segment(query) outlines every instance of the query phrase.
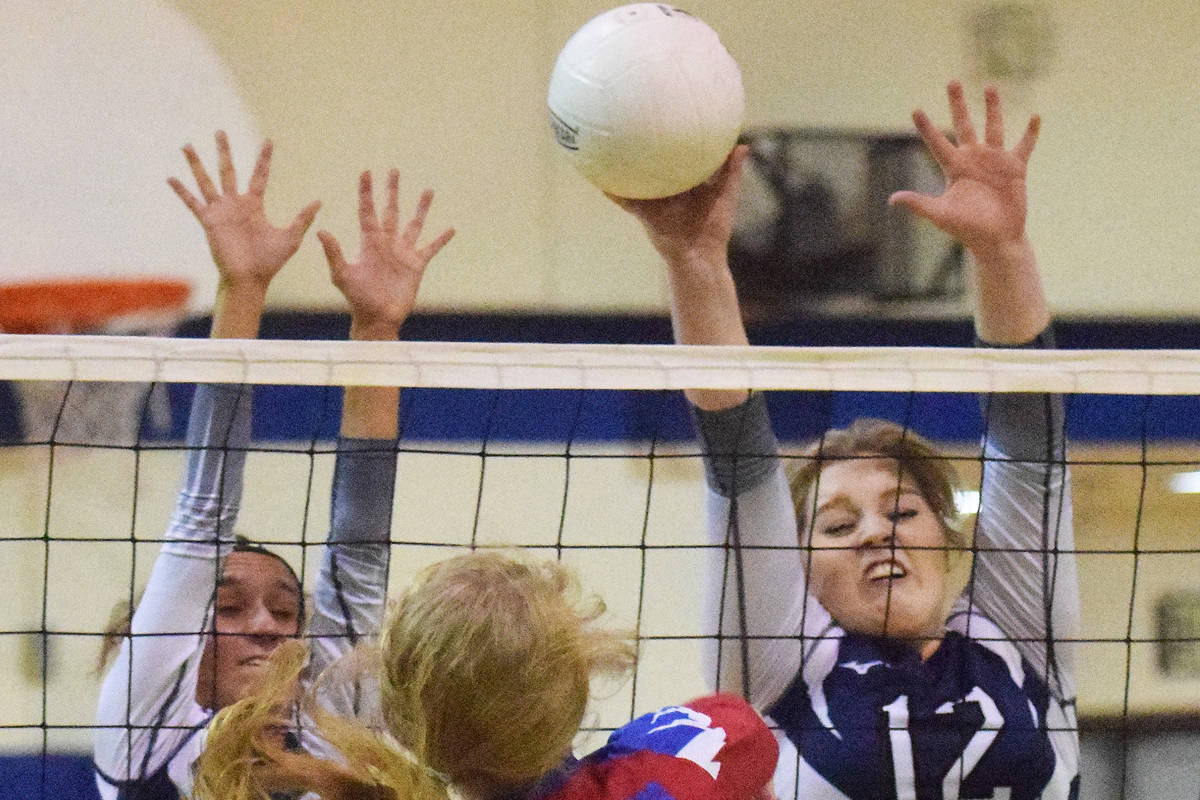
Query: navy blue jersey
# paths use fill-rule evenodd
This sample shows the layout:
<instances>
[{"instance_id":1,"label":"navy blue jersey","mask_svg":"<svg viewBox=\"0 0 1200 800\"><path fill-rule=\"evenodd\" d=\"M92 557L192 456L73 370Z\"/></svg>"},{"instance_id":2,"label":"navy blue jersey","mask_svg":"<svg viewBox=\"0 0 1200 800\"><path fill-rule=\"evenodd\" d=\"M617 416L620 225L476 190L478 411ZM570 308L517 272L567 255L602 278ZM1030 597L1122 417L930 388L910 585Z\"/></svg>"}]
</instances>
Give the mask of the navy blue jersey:
<instances>
[{"instance_id":1,"label":"navy blue jersey","mask_svg":"<svg viewBox=\"0 0 1200 800\"><path fill-rule=\"evenodd\" d=\"M1027 800L1041 797L1053 779L1069 787L1074 771L1061 769L1056 778L1055 728L1067 717L1050 696L1046 684L1006 641L974 641L951 629L933 655L924 662L913 648L866 635L846 634L833 647L837 656L800 675L770 709L771 716L795 746L806 797L813 797L815 784L825 784L814 796L893 800L909 798L1004 798ZM982 627L986 621L976 618L972 625Z\"/></svg>"},{"instance_id":2,"label":"navy blue jersey","mask_svg":"<svg viewBox=\"0 0 1200 800\"><path fill-rule=\"evenodd\" d=\"M1076 796L1079 754L1075 706L1075 640L1080 626L1069 477L1063 447L1061 402L1047 395L999 395L985 398L988 428L981 454L981 499L975 525L971 582L955 602L937 650L923 662L911 645L846 632L810 591L794 507L762 395L753 395L744 405L718 412L697 411L708 471L710 537L731 551L714 550L714 628L724 634L719 651L722 687L744 691L756 706L767 711L784 734L775 786L780 797L810 800L902 800L956 798L1036 798L1067 800Z\"/></svg>"}]
</instances>

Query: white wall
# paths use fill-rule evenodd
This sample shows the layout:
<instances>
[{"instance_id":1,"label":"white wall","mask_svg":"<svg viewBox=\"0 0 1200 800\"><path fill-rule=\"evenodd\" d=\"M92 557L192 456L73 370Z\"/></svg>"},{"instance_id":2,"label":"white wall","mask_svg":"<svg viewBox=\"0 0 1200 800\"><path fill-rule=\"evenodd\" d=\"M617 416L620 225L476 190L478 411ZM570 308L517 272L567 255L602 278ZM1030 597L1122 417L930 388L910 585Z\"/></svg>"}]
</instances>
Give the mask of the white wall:
<instances>
[{"instance_id":1,"label":"white wall","mask_svg":"<svg viewBox=\"0 0 1200 800\"><path fill-rule=\"evenodd\" d=\"M194 221L165 185L166 175L178 174L184 162L178 148L191 137L204 137L207 145L216 126L224 126L237 148L236 162L248 172L261 138L235 79L203 32L176 9L160 0L124 0L94 4L85 0L5 0L0 33L0 155L0 228L6 232L0 250L0 284L35 279L93 277L160 276L182 279L194 285L193 308L207 308L216 286L215 271L204 264L205 248Z\"/></svg>"},{"instance_id":2,"label":"white wall","mask_svg":"<svg viewBox=\"0 0 1200 800\"><path fill-rule=\"evenodd\" d=\"M422 300L432 308L661 309L665 297L655 261L634 225L569 169L553 150L544 112L545 85L557 50L579 23L613 4L591 0L421 3L410 0L364 0L354 3L281 0L170 0L211 47L258 130L278 140L269 208L280 222L315 197L326 202L317 224L351 241L355 236L354 185L359 170L400 166L408 200L425 184L439 191L430 225L454 224L461 233L429 274ZM1040 250L1051 300L1063 311L1079 314L1190 315L1200 310L1200 283L1192 278L1200 209L1200 84L1194 77L1200 46L1200 6L1190 0L1147 0L1131 11L1101 0L1026 0L1048 11L1056 25L1055 54L1042 77L1025 84L1005 84L1014 132L1033 109L1044 114L1043 136L1032 165L1030 226ZM911 108L920 105L946 121L941 88L948 77L963 76L975 95L982 79L965 20L985 0L855 0L834 4L802 0L697 1L688 7L715 25L742 66L748 93L748 123L907 130ZM142 127L143 135L108 141L118 121L140 118L129 94L94 89L141 84L154 61L148 51L178 49L179 30L160 10L140 24L137 42L97 24L86 52L138 50L139 59L92 57L52 75L33 74L28 91L8 100L32 121L49 105L54 81L76 86L72 121L45 132L41 159L82 135L97 148L86 157L62 159L61 180L87 201L65 219L16 168L0 170L22 201L5 212L6 228L30 243L60 241L66 224L70 249L84 254L113 219L110 198L149 192L164 214L186 226L193 223L158 181L135 182L100 171L116 157L136 156L162 174L185 174L178 146L190 139L210 154L214 113L180 116L174 128ZM211 281L202 236L157 238L158 223L128 237L109 263L182 265L201 281L200 304L210 300ZM273 301L290 306L337 306L315 238L310 238L274 290ZM7 74L31 78L24 58L31 22L0 29ZM191 83L162 93L168 108L200 108L213 99ZM37 267L22 249L17 260L0 251L0 275ZM168 0L109 0L104 16L119 19L116 9L149 6ZM27 10L90 5L81 0L54 0ZM241 121L236 104L227 106L226 125ZM0 149L0 163L19 164L8 147ZM112 192L94 192L98 175Z\"/></svg>"}]
</instances>

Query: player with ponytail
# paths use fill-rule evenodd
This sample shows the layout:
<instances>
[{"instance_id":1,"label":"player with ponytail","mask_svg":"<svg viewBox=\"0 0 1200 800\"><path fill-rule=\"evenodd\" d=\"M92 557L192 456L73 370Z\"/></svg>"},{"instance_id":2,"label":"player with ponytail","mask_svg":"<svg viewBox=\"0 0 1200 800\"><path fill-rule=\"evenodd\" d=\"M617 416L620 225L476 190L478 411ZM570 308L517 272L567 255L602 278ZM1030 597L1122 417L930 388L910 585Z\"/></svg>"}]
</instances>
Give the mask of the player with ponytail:
<instances>
[{"instance_id":1,"label":"player with ponytail","mask_svg":"<svg viewBox=\"0 0 1200 800\"><path fill-rule=\"evenodd\" d=\"M269 680L254 694L222 712L213 723L207 751L197 766L196 800L256 800L273 792L314 792L326 800L443 800L450 792L476 800L626 800L650 796L671 800L749 800L762 794L774 769L777 748L767 726L745 702L731 696L711 696L642 716L613 733L605 747L579 761L571 755L571 743L583 719L593 676L623 674L635 661L635 647L629 634L597 625L604 604L582 595L573 574L558 561L537 561L499 552L475 552L435 564L420 576L388 615L378 653L370 659L380 685L381 717L373 723L331 715L319 699L340 679L336 671L319 682L315 693L305 692L299 679L303 647L280 648ZM295 717L311 721L336 754L299 754L286 749L284 732Z\"/></svg>"}]
</instances>

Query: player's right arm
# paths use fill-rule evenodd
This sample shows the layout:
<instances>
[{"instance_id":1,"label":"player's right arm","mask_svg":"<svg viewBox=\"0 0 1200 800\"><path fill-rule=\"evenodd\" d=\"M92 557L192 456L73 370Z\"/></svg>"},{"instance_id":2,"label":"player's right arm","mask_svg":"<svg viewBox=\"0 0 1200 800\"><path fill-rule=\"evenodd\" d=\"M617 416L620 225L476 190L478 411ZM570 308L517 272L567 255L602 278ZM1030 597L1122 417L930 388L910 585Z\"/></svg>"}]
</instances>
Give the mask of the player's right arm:
<instances>
[{"instance_id":1,"label":"player's right arm","mask_svg":"<svg viewBox=\"0 0 1200 800\"><path fill-rule=\"evenodd\" d=\"M164 542L131 622L131 630L103 682L98 705L94 753L105 797L114 795L113 784L144 780L159 771L208 719L196 701L196 675L207 632L223 546L231 542L242 489L242 471L250 436L250 386L198 386L189 418L187 471ZM204 228L219 275L211 338L251 338L257 335L268 283L298 247L318 205L307 206L287 229L274 228L266 220L262 201L270 166L271 144L265 143L246 193L239 195L227 138L217 133L220 187L213 183L190 144L183 149L202 197L197 198L174 177L169 183Z\"/></svg>"},{"instance_id":2,"label":"player's right arm","mask_svg":"<svg viewBox=\"0 0 1200 800\"><path fill-rule=\"evenodd\" d=\"M192 734L192 729L207 719L195 700L197 670L218 572L218 542L231 543L241 492L242 467L249 438L250 394L238 386L202 386L197 388L189 422L187 442L189 449L187 472L164 542L130 624L131 636L124 641L103 682L99 697L94 748L96 765L101 774L117 781L141 780L153 775Z\"/></svg>"},{"instance_id":3,"label":"player's right arm","mask_svg":"<svg viewBox=\"0 0 1200 800\"><path fill-rule=\"evenodd\" d=\"M794 511L763 397L743 390L686 390L686 396L695 409L703 445L709 486L708 519L711 541L729 546L715 553L713 592L721 592L719 631L724 638L720 656L720 682L724 689L745 692L758 708L767 708L785 691L802 662L801 632L817 635L829 622L828 614L807 595ZM686 193L657 200L612 199L641 222L655 248L666 263L674 334L678 344L743 346L748 343L727 258L740 178L749 149L739 145L712 179ZM749 670L743 675L743 654Z\"/></svg>"}]
</instances>

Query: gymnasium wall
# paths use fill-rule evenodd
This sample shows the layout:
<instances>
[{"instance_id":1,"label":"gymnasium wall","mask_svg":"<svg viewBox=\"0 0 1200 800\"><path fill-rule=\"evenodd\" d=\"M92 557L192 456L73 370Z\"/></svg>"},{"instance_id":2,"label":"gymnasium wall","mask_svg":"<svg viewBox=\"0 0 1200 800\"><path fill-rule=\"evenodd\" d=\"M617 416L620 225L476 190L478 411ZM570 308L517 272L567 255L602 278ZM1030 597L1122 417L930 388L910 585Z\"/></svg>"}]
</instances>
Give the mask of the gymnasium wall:
<instances>
[{"instance_id":1,"label":"gymnasium wall","mask_svg":"<svg viewBox=\"0 0 1200 800\"><path fill-rule=\"evenodd\" d=\"M213 280L203 236L163 180L186 172L178 147L190 139L211 159L213 128L229 128L245 176L261 135L277 142L268 209L279 223L315 197L325 204L316 224L351 242L356 235L354 188L358 171L399 166L407 199L428 184L438 191L430 226L456 225L460 233L433 265L422 292L422 308L456 312L484 338L537 338L549 329L535 320L520 328L486 315L496 311L568 313L584 330L595 315L632 312L653 321L628 340L663 336L665 292L659 268L637 227L558 159L545 123L544 90L556 51L578 24L611 4L578 0L422 3L411 0L106 0L44 0L17 8L20 23L0 26L0 71L17 79L0 90L1 280L59 274L175 274L194 279L199 313L210 304ZM1172 346L1197 347L1200 290L1193 263L1200 220L1200 93L1194 74L1200 47L1200 7L1192 0L1146 0L1135 15L1103 0L1044 2L1057 31L1045 74L1029 82L1003 84L1011 136L1034 109L1045 119L1032 167L1030 223L1053 306L1073 318L1142 317L1146 327L1096 327L1078 346L1128 346L1182 329ZM748 94L748 124L907 131L911 108L922 106L943 122L945 79L961 75L976 96L982 79L965 20L983 2L757 0L698 0L687 7L713 24L742 66ZM4 630L41 624L44 571L56 588L47 599L46 620L60 630L94 631L131 581L129 531L155 539L168 515L181 460L177 453L64 452L57 462L53 501L46 503L49 468L45 451L0 448L1 538L53 534L118 539L89 545L3 542ZM571 504L581 519L604 516L621 538L647 534L666 542L699 531L700 473L693 461L659 460L647 511L647 464L599 460L573 463ZM45 695L30 638L0 649L0 723L47 718L64 727L45 734L50 751L84 752L96 686L86 675L95 639L61 636ZM264 539L324 536L331 457L283 452L251 457L244 528ZM395 532L402 539L437 530L456 537L473 526L481 462L472 456L426 455L402 462ZM479 526L487 540L509 540L514 529L551 545L562 503L563 461L513 458L488 462ZM1131 560L1097 556L1084 565L1085 635L1119 638L1153 631L1153 608L1144 594L1130 611ZM1081 539L1098 549L1129 545L1141 476L1136 468L1090 469L1079 476ZM326 310L340 306L312 236L271 290L277 307ZM1200 685L1157 677L1150 646L1134 647L1131 705L1140 713L1200 710ZM1096 646L1081 676L1081 708L1095 717L1118 714L1124 703L1125 645ZM1153 474L1147 536L1161 547L1194 546L1192 499L1161 496L1162 475ZM646 672L639 709L703 684L698 651L659 644L658 663L687 665L679 674ZM627 620L629 562L580 555L583 567ZM1194 559L1143 559L1139 587L1196 587ZM647 617L655 630L693 626L692 612L670 593ZM41 731L0 730L0 752L38 751ZM1082 454L1137 454L1125 424L1122 443L1091 443ZM624 686L602 708L602 723L627 709L632 686ZM155 546L139 545L134 579L145 575ZM857 341L879 340L895 329L865 324Z\"/></svg>"},{"instance_id":2,"label":"gymnasium wall","mask_svg":"<svg viewBox=\"0 0 1200 800\"><path fill-rule=\"evenodd\" d=\"M545 85L558 48L582 21L613 4L592 0L425 3L393 0L330 4L318 0L211 3L204 0L174 0L178 8L204 31L233 73L262 131L280 139L274 208L294 210L315 195L327 203L319 223L348 238L355 232L354 177L360 169L399 165L411 188L429 183L440 192L434 222L457 225L461 234L430 274L424 302L443 308L655 309L664 303L659 272L636 227L556 157L544 114ZM1187 0L1146 0L1134 16L1103 0L1032 3L1048 9L1058 29L1044 77L1007 88L1009 126L1014 135L1034 109L1046 122L1032 169L1030 224L1054 304L1069 313L1189 315L1200 308L1200 284L1192 279L1200 217L1200 86L1194 77L1200 47L1200 6ZM947 123L942 86L949 77L960 76L975 90L981 83L965 19L978 2L852 0L834 4L803 0L698 1L685 6L714 24L742 66L748 95L747 123L907 131L910 111L919 105ZM325 281L318 245L310 240L295 267L281 277L276 298L287 305L325 305L337 301Z\"/></svg>"},{"instance_id":3,"label":"gymnasium wall","mask_svg":"<svg viewBox=\"0 0 1200 800\"><path fill-rule=\"evenodd\" d=\"M199 309L210 301L212 285L202 238L161 179L185 171L177 149L187 139L211 155L211 128L230 126L243 166L251 164L258 135L271 135L278 145L268 208L281 220L316 197L326 203L317 224L347 239L355 236L354 178L361 169L401 168L409 198L424 184L439 190L432 225L454 224L461 233L430 273L422 298L428 307L451 309L655 310L665 299L659 270L635 226L556 157L544 114L545 85L558 48L581 22L611 4L590 0L422 3L411 0L227 0L112 0L101 7L78 0L49 0L16 8L19 23L0 30L0 63L17 79L0 97L21 147L6 152L0 213L18 261L0 258L4 276L63 270L145 271L166 269L197 277ZM1105 0L1027 0L1024 5L1048 11L1054 31L1043 74L1028 82L1003 84L1013 133L1033 109L1046 119L1032 171L1030 227L1042 257L1050 296L1059 309L1078 314L1191 315L1200 307L1200 285L1191 279L1196 230L1200 229L1200 89L1193 76L1200 39L1200 7L1187 0L1146 0L1134 16ZM961 75L977 97L982 71L966 20L985 0L858 0L833 4L805 0L696 1L688 6L716 26L743 69L748 95L747 123L908 131L910 110L920 105L945 122L943 84ZM338 305L312 236L277 284L272 301L295 308ZM35 111L51 101L62 111L27 143L18 133L46 119ZM58 247L64 211L82 237ZM49 63L50 44L64 37L61 56ZM41 155L52 168L29 174Z\"/></svg>"}]
</instances>

